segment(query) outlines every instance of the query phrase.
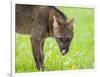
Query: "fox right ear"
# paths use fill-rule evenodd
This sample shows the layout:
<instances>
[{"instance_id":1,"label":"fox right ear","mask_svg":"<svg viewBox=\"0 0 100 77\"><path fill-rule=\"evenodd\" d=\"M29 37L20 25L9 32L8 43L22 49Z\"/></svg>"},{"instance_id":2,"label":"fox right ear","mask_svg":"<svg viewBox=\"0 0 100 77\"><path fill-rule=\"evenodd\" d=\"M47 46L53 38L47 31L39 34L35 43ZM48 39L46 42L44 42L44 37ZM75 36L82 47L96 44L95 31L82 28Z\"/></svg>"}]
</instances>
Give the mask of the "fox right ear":
<instances>
[{"instance_id":1,"label":"fox right ear","mask_svg":"<svg viewBox=\"0 0 100 77\"><path fill-rule=\"evenodd\" d=\"M68 27L73 30L74 24L74 18L72 19L68 22Z\"/></svg>"}]
</instances>

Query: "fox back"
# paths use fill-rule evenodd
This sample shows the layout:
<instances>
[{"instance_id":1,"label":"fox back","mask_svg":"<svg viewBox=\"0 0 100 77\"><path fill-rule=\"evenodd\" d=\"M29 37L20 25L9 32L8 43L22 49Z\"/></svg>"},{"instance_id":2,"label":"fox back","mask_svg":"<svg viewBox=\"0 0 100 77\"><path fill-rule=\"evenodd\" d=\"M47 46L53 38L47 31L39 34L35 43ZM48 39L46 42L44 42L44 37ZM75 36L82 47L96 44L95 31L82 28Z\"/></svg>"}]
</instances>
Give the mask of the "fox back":
<instances>
[{"instance_id":1,"label":"fox back","mask_svg":"<svg viewBox=\"0 0 100 77\"><path fill-rule=\"evenodd\" d=\"M41 27L41 24L44 24L44 27L49 28L49 24L53 23L52 22L51 23L49 19L51 14L56 13L55 15L60 18L62 19L66 19L66 16L56 8L52 6L46 6L32 5L17 4L16 5L16 32L24 34L30 34L31 31L34 26L35 29L36 26ZM53 20L52 18L51 21Z\"/></svg>"}]
</instances>

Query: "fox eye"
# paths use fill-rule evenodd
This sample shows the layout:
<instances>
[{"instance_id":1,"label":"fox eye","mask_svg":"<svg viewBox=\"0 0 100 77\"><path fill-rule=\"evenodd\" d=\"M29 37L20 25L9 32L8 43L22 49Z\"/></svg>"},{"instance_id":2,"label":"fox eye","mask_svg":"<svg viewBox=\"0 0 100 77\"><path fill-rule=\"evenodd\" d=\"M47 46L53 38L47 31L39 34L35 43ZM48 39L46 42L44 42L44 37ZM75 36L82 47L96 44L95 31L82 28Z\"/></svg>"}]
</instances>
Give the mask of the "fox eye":
<instances>
[{"instance_id":1,"label":"fox eye","mask_svg":"<svg viewBox=\"0 0 100 77\"><path fill-rule=\"evenodd\" d=\"M72 37L70 35L67 39L67 41L70 41Z\"/></svg>"},{"instance_id":2,"label":"fox eye","mask_svg":"<svg viewBox=\"0 0 100 77\"><path fill-rule=\"evenodd\" d=\"M67 38L67 41L70 41L70 38Z\"/></svg>"},{"instance_id":3,"label":"fox eye","mask_svg":"<svg viewBox=\"0 0 100 77\"><path fill-rule=\"evenodd\" d=\"M62 39L61 37L57 37L57 38L60 42Z\"/></svg>"}]
</instances>

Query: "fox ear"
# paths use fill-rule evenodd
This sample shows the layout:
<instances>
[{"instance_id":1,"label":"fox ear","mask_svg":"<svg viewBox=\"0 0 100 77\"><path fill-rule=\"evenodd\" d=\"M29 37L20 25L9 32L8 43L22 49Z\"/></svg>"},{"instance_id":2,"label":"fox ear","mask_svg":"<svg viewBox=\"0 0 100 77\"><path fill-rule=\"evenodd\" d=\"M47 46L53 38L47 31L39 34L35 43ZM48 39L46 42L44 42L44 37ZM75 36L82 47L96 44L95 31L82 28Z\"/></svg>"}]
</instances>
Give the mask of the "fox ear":
<instances>
[{"instance_id":1,"label":"fox ear","mask_svg":"<svg viewBox=\"0 0 100 77\"><path fill-rule=\"evenodd\" d=\"M73 30L74 24L74 18L72 19L68 22L66 23L68 23L68 27L72 30Z\"/></svg>"},{"instance_id":2,"label":"fox ear","mask_svg":"<svg viewBox=\"0 0 100 77\"><path fill-rule=\"evenodd\" d=\"M59 22L58 22L56 17L54 15L53 18L53 26L54 28L58 28L59 26Z\"/></svg>"}]
</instances>

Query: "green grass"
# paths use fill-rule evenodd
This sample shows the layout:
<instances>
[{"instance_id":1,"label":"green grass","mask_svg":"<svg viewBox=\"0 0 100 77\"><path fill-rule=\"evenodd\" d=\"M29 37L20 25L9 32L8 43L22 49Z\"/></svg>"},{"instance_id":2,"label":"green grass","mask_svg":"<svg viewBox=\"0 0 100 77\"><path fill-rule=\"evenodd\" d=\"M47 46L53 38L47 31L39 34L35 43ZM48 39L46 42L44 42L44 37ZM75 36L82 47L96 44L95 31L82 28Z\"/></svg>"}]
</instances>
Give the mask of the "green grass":
<instances>
[{"instance_id":1,"label":"green grass","mask_svg":"<svg viewBox=\"0 0 100 77\"><path fill-rule=\"evenodd\" d=\"M81 69L90 69L94 68L94 9L78 8L71 8L59 7L60 10L63 11L66 16L70 19L74 17L75 21L74 33L74 37L71 43L69 52L64 56L62 56L59 50L59 48L56 41L52 38L48 38L45 40L44 51L44 55L45 55L44 59L45 71L51 71L60 70L64 70ZM33 72L38 71L36 67L34 59L32 55L32 50L30 41L30 37L26 35L22 35L16 34L16 54L15 61L16 61L15 65L15 69L17 73L20 72Z\"/></svg>"}]
</instances>

